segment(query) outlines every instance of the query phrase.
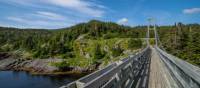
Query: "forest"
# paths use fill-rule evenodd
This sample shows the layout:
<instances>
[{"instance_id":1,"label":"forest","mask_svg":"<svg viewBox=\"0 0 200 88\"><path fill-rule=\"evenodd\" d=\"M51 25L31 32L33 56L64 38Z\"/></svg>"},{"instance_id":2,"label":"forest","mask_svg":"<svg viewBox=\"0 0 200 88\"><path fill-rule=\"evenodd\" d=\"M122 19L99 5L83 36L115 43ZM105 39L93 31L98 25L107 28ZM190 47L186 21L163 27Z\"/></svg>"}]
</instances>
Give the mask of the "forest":
<instances>
[{"instance_id":1,"label":"forest","mask_svg":"<svg viewBox=\"0 0 200 88\"><path fill-rule=\"evenodd\" d=\"M105 65L128 55L145 46L142 38L146 38L146 33L145 26L140 26L132 28L132 27L125 26L110 22L103 22L95 20L92 20L87 23L81 23L71 27L53 30L41 29L22 29L12 28L0 27L0 55L6 54L16 59L20 58L21 59L25 59L29 60L36 59L42 59L57 58L66 60L61 63L50 63L57 66L63 68L67 66L74 66L87 67L99 63L104 63Z\"/></svg>"},{"instance_id":2,"label":"forest","mask_svg":"<svg viewBox=\"0 0 200 88\"><path fill-rule=\"evenodd\" d=\"M21 29L4 27L0 27L0 53L1 57L6 56L11 56L17 59L19 58L24 59L39 59L60 58L66 60L61 63L51 63L54 65L63 68L67 66L74 66L87 67L96 64L100 63L106 65L112 62L120 59L134 53L138 50L143 48L146 46L144 38L146 37L146 26L140 26L132 27L120 25L112 22L104 22L96 20L92 20L87 23L82 23L75 25L71 27L53 30L43 29ZM176 56L195 65L200 66L200 24L187 24L187 25L180 23L176 24L171 26L158 26L157 28L160 40L159 44L161 48L167 51L167 52ZM150 34L153 39L154 36L153 31L151 30Z\"/></svg>"},{"instance_id":3,"label":"forest","mask_svg":"<svg viewBox=\"0 0 200 88\"><path fill-rule=\"evenodd\" d=\"M161 43L159 43L160 45L160 47L164 48L169 53L174 55L184 60L197 66L200 66L200 25L198 24L188 24L176 23L175 25L171 26L163 26L158 28L158 31Z\"/></svg>"}]
</instances>

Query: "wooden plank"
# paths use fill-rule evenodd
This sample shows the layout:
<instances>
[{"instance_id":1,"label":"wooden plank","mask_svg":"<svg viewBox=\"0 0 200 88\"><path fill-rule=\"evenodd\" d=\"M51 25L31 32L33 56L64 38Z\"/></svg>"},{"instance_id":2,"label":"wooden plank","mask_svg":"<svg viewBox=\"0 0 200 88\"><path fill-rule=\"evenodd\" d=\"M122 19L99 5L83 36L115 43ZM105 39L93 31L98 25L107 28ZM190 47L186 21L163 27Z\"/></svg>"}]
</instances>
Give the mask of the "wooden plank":
<instances>
[{"instance_id":1,"label":"wooden plank","mask_svg":"<svg viewBox=\"0 0 200 88\"><path fill-rule=\"evenodd\" d=\"M178 88L178 86L177 86L175 81L170 74L168 70L163 62L160 58L158 54L155 49L151 47L152 51L151 57L150 72L149 83L148 87L151 88Z\"/></svg>"}]
</instances>

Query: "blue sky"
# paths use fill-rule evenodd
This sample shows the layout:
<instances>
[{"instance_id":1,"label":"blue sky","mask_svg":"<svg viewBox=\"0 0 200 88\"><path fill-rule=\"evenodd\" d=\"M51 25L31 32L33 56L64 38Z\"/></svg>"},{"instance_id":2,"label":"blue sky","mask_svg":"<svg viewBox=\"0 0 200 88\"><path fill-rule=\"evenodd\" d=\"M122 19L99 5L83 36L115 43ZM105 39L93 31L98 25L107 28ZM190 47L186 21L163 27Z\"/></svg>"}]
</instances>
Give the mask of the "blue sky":
<instances>
[{"instance_id":1,"label":"blue sky","mask_svg":"<svg viewBox=\"0 0 200 88\"><path fill-rule=\"evenodd\" d=\"M76 24L82 22L86 22L92 19L96 19L104 21L111 21L126 25L134 26L147 24L147 19L151 17L156 19L156 23L160 25L170 25L176 22L191 23L200 23L200 0L0 0L0 26L16 27L23 28L52 28L50 29L68 27Z\"/></svg>"}]
</instances>

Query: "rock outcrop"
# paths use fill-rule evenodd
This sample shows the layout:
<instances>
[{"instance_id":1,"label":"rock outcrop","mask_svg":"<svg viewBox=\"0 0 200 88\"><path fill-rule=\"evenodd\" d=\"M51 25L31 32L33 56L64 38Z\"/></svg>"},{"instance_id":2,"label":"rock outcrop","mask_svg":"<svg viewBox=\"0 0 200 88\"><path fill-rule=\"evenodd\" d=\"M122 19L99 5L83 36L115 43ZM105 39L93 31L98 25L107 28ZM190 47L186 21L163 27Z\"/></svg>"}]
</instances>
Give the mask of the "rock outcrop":
<instances>
[{"instance_id":1,"label":"rock outcrop","mask_svg":"<svg viewBox=\"0 0 200 88\"><path fill-rule=\"evenodd\" d=\"M56 71L60 70L58 69L60 68L51 65L48 63L55 62L60 62L63 60L61 59L38 59L32 60L16 59L9 58L7 59L0 60L0 70L20 70L33 72L42 73L50 73Z\"/></svg>"}]
</instances>

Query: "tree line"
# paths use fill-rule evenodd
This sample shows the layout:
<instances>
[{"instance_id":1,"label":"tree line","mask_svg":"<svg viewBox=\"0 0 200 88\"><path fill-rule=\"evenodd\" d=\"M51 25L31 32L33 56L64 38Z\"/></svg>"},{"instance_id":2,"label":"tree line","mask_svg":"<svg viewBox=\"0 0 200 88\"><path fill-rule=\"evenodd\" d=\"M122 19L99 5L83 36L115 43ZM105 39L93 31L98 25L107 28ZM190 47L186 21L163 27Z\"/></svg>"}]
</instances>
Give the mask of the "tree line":
<instances>
[{"instance_id":1,"label":"tree line","mask_svg":"<svg viewBox=\"0 0 200 88\"><path fill-rule=\"evenodd\" d=\"M159 35L162 45L169 53L179 57L180 58L191 63L195 65L200 66L200 25L198 24L187 24L177 23L173 26L163 26L158 28Z\"/></svg>"},{"instance_id":2,"label":"tree line","mask_svg":"<svg viewBox=\"0 0 200 88\"><path fill-rule=\"evenodd\" d=\"M146 34L145 26L132 27L120 25L117 24L112 22L102 22L97 20L93 20L86 23L81 23L71 27L54 30L40 29L24 29L0 27L0 52L5 52L13 54L17 54L17 56L24 56L24 54L27 54L25 58L33 59L34 58L46 58L53 57L57 55L62 54L66 57L73 57L73 49L72 45L77 38L81 35L86 34L85 38L90 39L97 39L101 38L105 39L118 38L143 38L147 35ZM97 46L97 50L98 52L98 48Z\"/></svg>"}]
</instances>

